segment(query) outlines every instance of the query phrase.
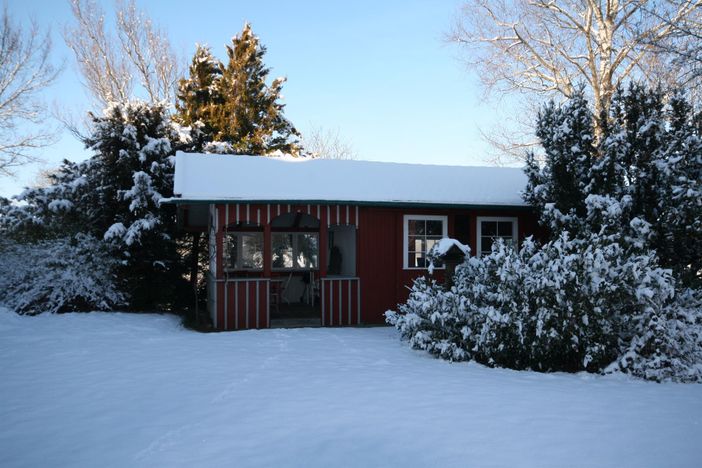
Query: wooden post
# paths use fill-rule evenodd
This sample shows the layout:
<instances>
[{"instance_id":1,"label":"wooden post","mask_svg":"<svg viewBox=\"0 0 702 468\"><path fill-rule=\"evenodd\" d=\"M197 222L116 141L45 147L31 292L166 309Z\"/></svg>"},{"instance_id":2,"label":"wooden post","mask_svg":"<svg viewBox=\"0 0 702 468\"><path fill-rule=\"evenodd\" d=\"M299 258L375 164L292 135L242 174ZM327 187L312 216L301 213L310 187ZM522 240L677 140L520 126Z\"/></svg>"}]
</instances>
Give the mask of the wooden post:
<instances>
[{"instance_id":1,"label":"wooden post","mask_svg":"<svg viewBox=\"0 0 702 468\"><path fill-rule=\"evenodd\" d=\"M327 273L327 267L328 259L327 261L328 245L328 228L327 209L323 206L321 210L320 219L319 244L319 272L320 278L325 278Z\"/></svg>"},{"instance_id":2,"label":"wooden post","mask_svg":"<svg viewBox=\"0 0 702 468\"><path fill-rule=\"evenodd\" d=\"M225 218L225 210L228 205L215 205L215 212L217 225L217 229L215 236L216 274L216 279L220 279L224 278L224 273L223 262L224 258L223 254L224 244Z\"/></svg>"},{"instance_id":3,"label":"wooden post","mask_svg":"<svg viewBox=\"0 0 702 468\"><path fill-rule=\"evenodd\" d=\"M263 259L263 278L271 278L272 260L272 246L271 225L269 219L268 222L264 224L264 236Z\"/></svg>"}]
</instances>

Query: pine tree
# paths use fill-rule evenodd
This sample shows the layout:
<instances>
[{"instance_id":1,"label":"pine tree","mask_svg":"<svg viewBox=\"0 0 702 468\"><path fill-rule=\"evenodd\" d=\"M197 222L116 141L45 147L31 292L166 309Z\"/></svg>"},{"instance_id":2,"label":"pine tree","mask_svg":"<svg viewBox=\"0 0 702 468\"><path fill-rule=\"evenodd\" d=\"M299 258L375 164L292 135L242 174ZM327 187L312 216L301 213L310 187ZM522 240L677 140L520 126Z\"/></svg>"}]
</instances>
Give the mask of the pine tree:
<instances>
[{"instance_id":1,"label":"pine tree","mask_svg":"<svg viewBox=\"0 0 702 468\"><path fill-rule=\"evenodd\" d=\"M223 101L217 82L221 79L223 67L222 63L213 56L209 47L202 46L198 44L189 69L189 78L184 78L179 81L176 106L177 113L175 119L182 125L190 127L192 131L193 141L190 150L197 151L202 151L205 144L214 140L215 133L220 132L213 127L217 107L222 105Z\"/></svg>"},{"instance_id":2,"label":"pine tree","mask_svg":"<svg viewBox=\"0 0 702 468\"><path fill-rule=\"evenodd\" d=\"M177 251L175 211L170 206L158 204L162 198L172 196L173 184L173 154L178 143L178 136L163 106L137 102L109 107L103 117L93 119L94 132L86 142L87 146L95 152L89 176L93 190L85 210L90 218L94 219L96 234L109 242L121 257L123 266L120 273L126 282L131 306L137 309L157 307L167 309L177 302L184 269Z\"/></svg>"},{"instance_id":3,"label":"pine tree","mask_svg":"<svg viewBox=\"0 0 702 468\"><path fill-rule=\"evenodd\" d=\"M221 79L216 82L217 92L222 96L223 104L217 108L213 126L216 130L216 139L231 144L234 153L261 155L279 151L286 153L297 154L301 150L297 141L299 133L283 114L284 105L279 102L285 78L275 78L270 85L265 84L270 71L264 64L263 60L266 50L252 30L250 24L246 23L241 33L232 39L232 44L226 47L228 62L223 71Z\"/></svg>"},{"instance_id":4,"label":"pine tree","mask_svg":"<svg viewBox=\"0 0 702 468\"><path fill-rule=\"evenodd\" d=\"M191 142L186 148L192 151L237 154L264 155L279 152L298 155L301 151L298 131L284 115L284 106L280 101L284 78L276 78L268 86L267 81L270 70L263 62L266 50L247 22L240 34L234 37L231 45L226 46L227 64L223 64L213 57L209 48L198 46L190 66L189 77L180 81L175 119L182 125L190 127Z\"/></svg>"}]
</instances>

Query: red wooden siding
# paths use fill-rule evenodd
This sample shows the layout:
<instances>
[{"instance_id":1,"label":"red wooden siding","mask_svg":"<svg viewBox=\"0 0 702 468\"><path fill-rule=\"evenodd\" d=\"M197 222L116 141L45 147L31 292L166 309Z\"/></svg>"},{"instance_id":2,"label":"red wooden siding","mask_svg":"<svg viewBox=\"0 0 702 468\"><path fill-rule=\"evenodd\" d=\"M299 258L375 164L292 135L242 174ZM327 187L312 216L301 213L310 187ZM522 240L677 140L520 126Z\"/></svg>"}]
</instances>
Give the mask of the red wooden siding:
<instances>
[{"instance_id":1,"label":"red wooden siding","mask_svg":"<svg viewBox=\"0 0 702 468\"><path fill-rule=\"evenodd\" d=\"M402 235L397 233L396 215L390 210L375 209L362 207L360 211L361 227L357 234L357 245L358 253L357 272L364 286L361 301L361 317L363 323L375 323L382 322L382 314L387 310L396 306L396 291L399 280L399 274L402 267L401 260L398 250L402 251ZM398 258L400 262L399 268L397 264Z\"/></svg>"},{"instance_id":2,"label":"red wooden siding","mask_svg":"<svg viewBox=\"0 0 702 468\"><path fill-rule=\"evenodd\" d=\"M361 304L360 300L361 295L360 282L359 278L321 278L321 322L322 326L357 325L361 323Z\"/></svg>"},{"instance_id":3,"label":"red wooden siding","mask_svg":"<svg viewBox=\"0 0 702 468\"><path fill-rule=\"evenodd\" d=\"M225 272L222 258L224 233L228 225L232 229L239 223L258 225L264 233L264 257L270 259L270 222L277 216L291 212L307 213L320 219L319 246L319 261L321 324L325 326L355 325L366 323L384 323L384 312L389 309L396 310L397 304L405 301L414 278L428 274L427 269L403 269L404 215L435 215L447 217L447 235L455 238L460 225L460 237L468 243L475 255L477 234L476 217L489 216L518 217L518 237L520 242L529 235L540 236L536 216L528 210L516 209L420 208L422 209L343 205L305 204L215 204L212 213L214 227L212 238L216 248L213 277L216 286L211 289L212 315L215 328L222 330L232 330L252 328L265 328L269 326L269 279L272 271L267 260L262 272L248 272L237 278L238 272ZM326 277L327 259L328 227L336 224L356 226L356 278ZM433 276L439 282L444 280L443 270L436 270Z\"/></svg>"},{"instance_id":4,"label":"red wooden siding","mask_svg":"<svg viewBox=\"0 0 702 468\"><path fill-rule=\"evenodd\" d=\"M250 224L261 226L268 224L277 216L291 212L299 212L308 214L321 220L326 213L327 225L354 225L358 227L358 219L359 207L352 205L291 204L255 204L233 203L231 204L215 204L216 210L218 214L219 230L223 230L225 225Z\"/></svg>"},{"instance_id":5,"label":"red wooden siding","mask_svg":"<svg viewBox=\"0 0 702 468\"><path fill-rule=\"evenodd\" d=\"M220 330L236 330L262 328L269 328L270 312L269 306L270 282L268 278L239 278L216 282L217 294L216 320L213 326Z\"/></svg>"},{"instance_id":6,"label":"red wooden siding","mask_svg":"<svg viewBox=\"0 0 702 468\"><path fill-rule=\"evenodd\" d=\"M480 210L443 208L431 209L360 207L361 226L357 233L357 273L363 285L361 303L362 323L384 323L384 312L389 309L396 310L397 304L404 302L407 298L413 280L420 276L428 276L427 269L404 269L403 260L404 215L430 215L447 216L447 233L449 237L455 237L455 226L457 217L469 218L468 243L474 256L476 247L476 217L481 216L518 217L518 237L520 242L526 237L533 234L538 237L537 219L532 212L525 210L486 209ZM444 281L444 270L435 270L433 278L440 282Z\"/></svg>"}]
</instances>

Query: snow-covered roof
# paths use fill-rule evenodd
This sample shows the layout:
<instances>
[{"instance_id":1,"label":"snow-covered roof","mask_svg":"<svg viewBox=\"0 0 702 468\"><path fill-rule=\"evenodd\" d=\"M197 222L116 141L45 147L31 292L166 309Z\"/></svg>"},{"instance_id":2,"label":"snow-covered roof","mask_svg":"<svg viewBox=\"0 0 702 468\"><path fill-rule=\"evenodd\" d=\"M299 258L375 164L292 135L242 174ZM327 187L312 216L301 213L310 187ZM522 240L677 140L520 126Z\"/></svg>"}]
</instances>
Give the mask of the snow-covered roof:
<instances>
[{"instance_id":1,"label":"snow-covered roof","mask_svg":"<svg viewBox=\"0 0 702 468\"><path fill-rule=\"evenodd\" d=\"M331 202L432 205L511 206L527 206L520 196L528 181L521 168L429 165L350 160L340 160L282 157L238 156L215 154L202 154L178 152L176 158L174 190L175 196L170 202L238 201L247 202L280 201L301 202Z\"/></svg>"}]
</instances>

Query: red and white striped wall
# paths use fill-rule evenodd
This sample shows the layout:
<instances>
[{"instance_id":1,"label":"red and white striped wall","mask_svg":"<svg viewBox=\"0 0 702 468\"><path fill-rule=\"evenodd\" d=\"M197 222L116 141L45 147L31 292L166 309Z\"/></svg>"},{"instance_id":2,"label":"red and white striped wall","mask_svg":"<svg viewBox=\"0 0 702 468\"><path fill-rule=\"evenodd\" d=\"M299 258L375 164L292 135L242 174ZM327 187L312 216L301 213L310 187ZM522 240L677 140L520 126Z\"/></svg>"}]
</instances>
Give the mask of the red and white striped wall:
<instances>
[{"instance_id":1,"label":"red and white striped wall","mask_svg":"<svg viewBox=\"0 0 702 468\"><path fill-rule=\"evenodd\" d=\"M300 212L308 214L326 222L327 226L336 225L354 225L358 228L359 214L359 207L355 205L331 205L309 204L247 204L234 203L230 204L215 204L217 220L220 227L241 223L253 224L261 226L268 224L276 217L291 212Z\"/></svg>"},{"instance_id":2,"label":"red and white striped wall","mask_svg":"<svg viewBox=\"0 0 702 468\"><path fill-rule=\"evenodd\" d=\"M270 280L266 278L235 278L237 279L215 280L216 299L214 308L216 312L213 321L214 328L220 330L233 330L266 328L270 327Z\"/></svg>"},{"instance_id":3,"label":"red and white striped wall","mask_svg":"<svg viewBox=\"0 0 702 468\"><path fill-rule=\"evenodd\" d=\"M255 225L264 228L264 255L270 255L270 222L278 216L288 213L306 213L320 220L320 233L321 317L322 326L356 325L360 323L360 278L326 278L326 259L327 227L334 225L344 225L359 226L359 206L336 204L332 205L310 204L257 204L231 203L227 204L214 204L210 206L210 245L214 244L214 249L210 251L210 280L213 284L209 291L209 307L214 326L218 330L236 330L256 328L266 328L270 326L270 263L265 261L261 277L233 277L224 271L222 258L224 234L228 227L240 224Z\"/></svg>"},{"instance_id":4,"label":"red and white striped wall","mask_svg":"<svg viewBox=\"0 0 702 468\"><path fill-rule=\"evenodd\" d=\"M327 277L320 279L321 297L321 326L330 326L357 325L361 323L361 309L360 305L361 295L360 279L356 277L346 278Z\"/></svg>"}]
</instances>

